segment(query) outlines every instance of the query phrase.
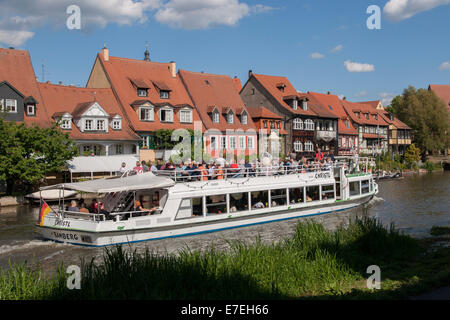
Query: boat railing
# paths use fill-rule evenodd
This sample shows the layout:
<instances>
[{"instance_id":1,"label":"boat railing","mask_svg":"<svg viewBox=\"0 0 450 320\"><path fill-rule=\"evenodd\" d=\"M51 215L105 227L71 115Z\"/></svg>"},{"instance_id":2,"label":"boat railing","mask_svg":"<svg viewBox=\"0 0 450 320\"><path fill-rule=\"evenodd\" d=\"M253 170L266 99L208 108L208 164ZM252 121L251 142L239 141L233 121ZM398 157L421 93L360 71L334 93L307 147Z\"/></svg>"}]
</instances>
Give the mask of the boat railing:
<instances>
[{"instance_id":1,"label":"boat railing","mask_svg":"<svg viewBox=\"0 0 450 320\"><path fill-rule=\"evenodd\" d=\"M264 166L248 168L227 168L223 169L215 168L213 169L199 168L191 170L179 170L175 169L169 170L163 170L153 171L154 174L158 176L164 176L172 179L177 183L212 180L224 180L240 178L258 177L277 176L315 172L315 173L324 172L331 172L335 166L328 164L322 166L318 164L314 164L307 166L300 165L296 166Z\"/></svg>"},{"instance_id":2,"label":"boat railing","mask_svg":"<svg viewBox=\"0 0 450 320\"><path fill-rule=\"evenodd\" d=\"M83 220L88 220L96 222L105 221L106 219L104 214L92 213L87 213L74 211L70 211L62 210L60 212L64 218L71 218Z\"/></svg>"}]
</instances>

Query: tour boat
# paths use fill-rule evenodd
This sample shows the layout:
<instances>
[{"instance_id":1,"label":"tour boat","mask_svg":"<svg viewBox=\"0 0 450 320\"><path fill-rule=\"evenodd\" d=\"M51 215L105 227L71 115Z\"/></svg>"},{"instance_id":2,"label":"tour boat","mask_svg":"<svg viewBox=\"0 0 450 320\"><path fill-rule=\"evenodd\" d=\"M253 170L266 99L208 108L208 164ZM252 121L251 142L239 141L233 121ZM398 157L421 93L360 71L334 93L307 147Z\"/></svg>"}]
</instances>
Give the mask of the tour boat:
<instances>
[{"instance_id":1,"label":"tour boat","mask_svg":"<svg viewBox=\"0 0 450 320\"><path fill-rule=\"evenodd\" d=\"M43 238L66 243L87 246L105 246L192 235L291 219L337 212L365 204L377 194L378 186L370 172L359 172L359 165L350 166L340 164L335 166L305 170L287 167L264 167L246 171L223 170L223 179L210 179L206 176L187 177L176 171L162 171L124 176L120 177L55 185L52 189L68 190L95 194L97 199L103 199L104 210L100 213L87 213L68 211L64 197L60 199L57 208L53 209L43 202L39 221L37 226ZM135 210L136 200L141 203L140 211ZM142 211L142 207L148 209L153 208L152 212ZM42 192L51 187L43 187Z\"/></svg>"}]
</instances>

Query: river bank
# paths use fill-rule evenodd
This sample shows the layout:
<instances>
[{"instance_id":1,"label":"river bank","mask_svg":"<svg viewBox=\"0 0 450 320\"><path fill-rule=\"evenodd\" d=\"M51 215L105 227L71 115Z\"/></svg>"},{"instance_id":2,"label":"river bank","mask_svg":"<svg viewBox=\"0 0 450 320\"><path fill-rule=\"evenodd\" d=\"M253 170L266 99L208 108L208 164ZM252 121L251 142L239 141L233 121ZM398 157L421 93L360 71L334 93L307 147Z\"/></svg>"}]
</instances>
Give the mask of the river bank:
<instances>
[{"instance_id":1,"label":"river bank","mask_svg":"<svg viewBox=\"0 0 450 320\"><path fill-rule=\"evenodd\" d=\"M249 244L239 241L231 242L229 250L221 250L211 247L207 250L183 250L176 254L156 254L148 250L142 253L123 247L104 249L102 257L81 263L81 290L68 290L66 286L67 276L64 271L67 265L61 265L60 270L49 277L44 276L38 265L16 265L0 272L0 299L110 299L203 300L240 299L405 299L441 286L450 285L450 248L437 245L442 239L419 240L400 233L392 226L387 228L374 218L363 218L352 221L348 227L341 227L334 231L326 231L322 224L310 221L297 223L294 235L272 244L265 244L259 241ZM367 268L372 265L378 265L381 271L381 290L367 288Z\"/></svg>"}]
</instances>

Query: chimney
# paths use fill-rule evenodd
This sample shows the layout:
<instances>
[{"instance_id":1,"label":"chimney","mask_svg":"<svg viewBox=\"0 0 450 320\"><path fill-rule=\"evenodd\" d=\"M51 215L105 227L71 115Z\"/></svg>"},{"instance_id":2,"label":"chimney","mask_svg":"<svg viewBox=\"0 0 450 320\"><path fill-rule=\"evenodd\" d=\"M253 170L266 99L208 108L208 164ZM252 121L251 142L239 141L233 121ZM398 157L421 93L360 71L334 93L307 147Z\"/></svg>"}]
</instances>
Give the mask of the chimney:
<instances>
[{"instance_id":1,"label":"chimney","mask_svg":"<svg viewBox=\"0 0 450 320\"><path fill-rule=\"evenodd\" d=\"M343 97L343 100L346 100L346 97Z\"/></svg>"},{"instance_id":2,"label":"chimney","mask_svg":"<svg viewBox=\"0 0 450 320\"><path fill-rule=\"evenodd\" d=\"M329 95L332 93L329 91L326 93Z\"/></svg>"},{"instance_id":3,"label":"chimney","mask_svg":"<svg viewBox=\"0 0 450 320\"><path fill-rule=\"evenodd\" d=\"M58 84L61 85L62 85L62 81L59 81Z\"/></svg>"},{"instance_id":4,"label":"chimney","mask_svg":"<svg viewBox=\"0 0 450 320\"><path fill-rule=\"evenodd\" d=\"M252 70L249 70L248 75L249 80L253 74Z\"/></svg>"},{"instance_id":5,"label":"chimney","mask_svg":"<svg viewBox=\"0 0 450 320\"><path fill-rule=\"evenodd\" d=\"M106 47L106 44L102 50L102 54L104 59L104 61L109 61L109 51Z\"/></svg>"},{"instance_id":6,"label":"chimney","mask_svg":"<svg viewBox=\"0 0 450 320\"><path fill-rule=\"evenodd\" d=\"M171 61L169 65L169 69L171 74L173 78L176 78L177 71L176 68L176 63L173 61Z\"/></svg>"}]
</instances>

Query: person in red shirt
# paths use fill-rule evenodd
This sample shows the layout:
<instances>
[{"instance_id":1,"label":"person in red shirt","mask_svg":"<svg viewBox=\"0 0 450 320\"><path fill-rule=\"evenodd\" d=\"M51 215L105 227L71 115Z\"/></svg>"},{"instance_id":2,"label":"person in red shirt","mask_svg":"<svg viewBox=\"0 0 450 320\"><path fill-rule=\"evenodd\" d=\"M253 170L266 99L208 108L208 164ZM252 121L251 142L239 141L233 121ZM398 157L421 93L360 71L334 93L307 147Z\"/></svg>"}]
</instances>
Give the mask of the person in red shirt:
<instances>
[{"instance_id":1,"label":"person in red shirt","mask_svg":"<svg viewBox=\"0 0 450 320\"><path fill-rule=\"evenodd\" d=\"M322 161L324 157L324 154L322 153L320 147L319 149L318 147L317 152L315 156L315 160L316 159L320 161Z\"/></svg>"},{"instance_id":2,"label":"person in red shirt","mask_svg":"<svg viewBox=\"0 0 450 320\"><path fill-rule=\"evenodd\" d=\"M138 162L137 160L136 165L133 169L135 172L139 174L144 172L144 170L139 161Z\"/></svg>"}]
</instances>

